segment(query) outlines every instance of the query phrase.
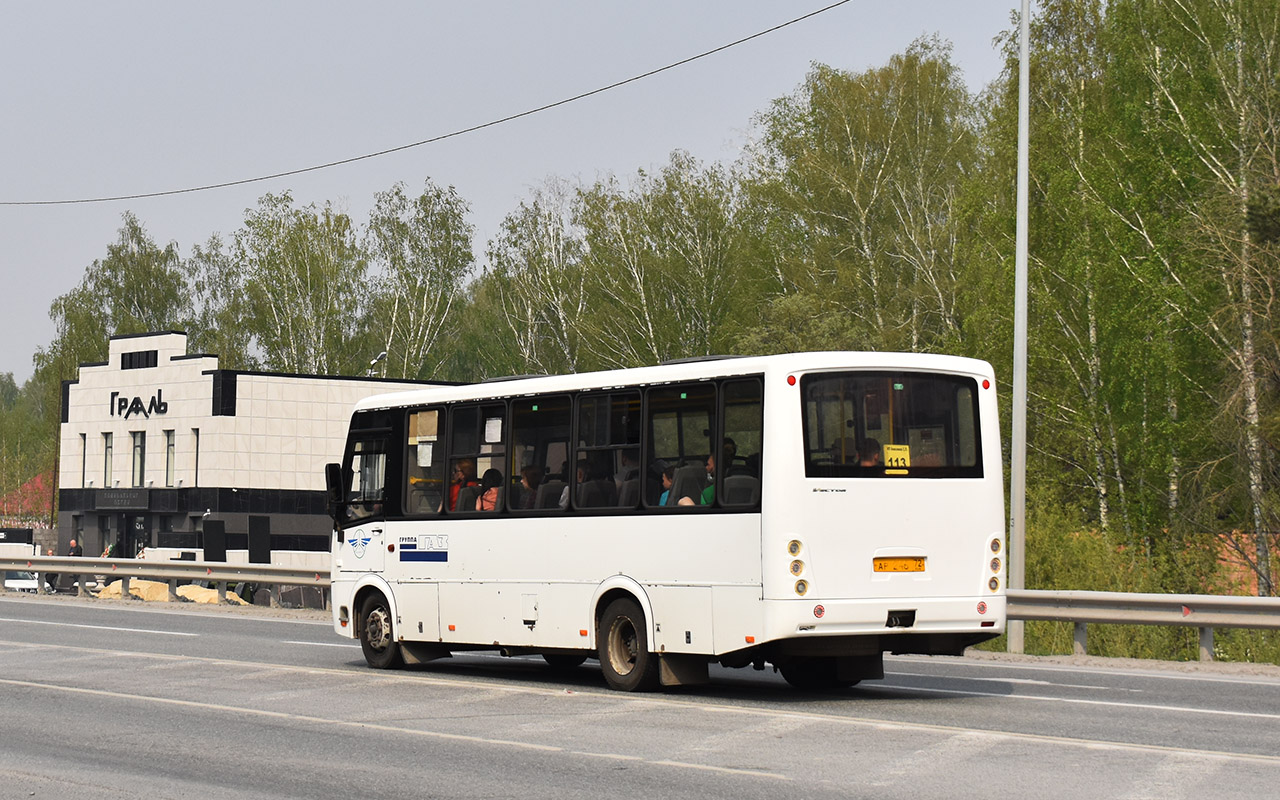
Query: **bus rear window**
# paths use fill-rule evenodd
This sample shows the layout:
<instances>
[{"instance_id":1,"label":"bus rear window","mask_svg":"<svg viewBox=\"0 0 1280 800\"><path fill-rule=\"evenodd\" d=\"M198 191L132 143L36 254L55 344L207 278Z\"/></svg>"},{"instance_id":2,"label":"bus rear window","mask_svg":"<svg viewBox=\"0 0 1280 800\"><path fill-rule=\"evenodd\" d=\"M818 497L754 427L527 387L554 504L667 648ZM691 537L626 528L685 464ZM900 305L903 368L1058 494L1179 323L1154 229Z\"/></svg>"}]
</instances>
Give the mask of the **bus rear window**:
<instances>
[{"instance_id":1,"label":"bus rear window","mask_svg":"<svg viewBox=\"0 0 1280 800\"><path fill-rule=\"evenodd\" d=\"M801 379L806 477L983 477L976 381L971 378L904 372L811 373Z\"/></svg>"}]
</instances>

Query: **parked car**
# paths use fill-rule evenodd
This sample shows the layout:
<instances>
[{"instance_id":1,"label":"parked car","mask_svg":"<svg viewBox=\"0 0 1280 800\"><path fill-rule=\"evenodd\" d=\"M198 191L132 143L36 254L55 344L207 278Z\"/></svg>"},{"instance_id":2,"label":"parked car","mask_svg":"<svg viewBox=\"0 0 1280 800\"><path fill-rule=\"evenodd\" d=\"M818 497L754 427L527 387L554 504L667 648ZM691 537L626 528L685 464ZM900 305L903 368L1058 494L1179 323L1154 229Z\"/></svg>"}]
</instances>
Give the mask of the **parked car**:
<instances>
[{"instance_id":1,"label":"parked car","mask_svg":"<svg viewBox=\"0 0 1280 800\"><path fill-rule=\"evenodd\" d=\"M7 590L14 591L20 591L32 593L38 593L39 589L39 582L35 573L24 571L6 571L4 574L4 585Z\"/></svg>"}]
</instances>

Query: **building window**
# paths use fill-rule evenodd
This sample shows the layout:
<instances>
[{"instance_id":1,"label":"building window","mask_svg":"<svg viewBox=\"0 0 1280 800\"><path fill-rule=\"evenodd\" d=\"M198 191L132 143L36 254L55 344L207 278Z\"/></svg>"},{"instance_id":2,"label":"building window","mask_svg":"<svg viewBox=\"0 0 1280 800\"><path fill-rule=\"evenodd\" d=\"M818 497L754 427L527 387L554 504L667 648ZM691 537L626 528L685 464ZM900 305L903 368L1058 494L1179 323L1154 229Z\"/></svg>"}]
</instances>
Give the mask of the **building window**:
<instances>
[{"instance_id":1,"label":"building window","mask_svg":"<svg viewBox=\"0 0 1280 800\"><path fill-rule=\"evenodd\" d=\"M104 488L110 488L112 484L113 439L113 434L110 432L103 432L104 451L103 470L103 484Z\"/></svg>"},{"instance_id":2,"label":"building window","mask_svg":"<svg viewBox=\"0 0 1280 800\"><path fill-rule=\"evenodd\" d=\"M122 370L156 367L158 363L158 351L154 350L123 353L121 366Z\"/></svg>"},{"instance_id":3,"label":"building window","mask_svg":"<svg viewBox=\"0 0 1280 800\"><path fill-rule=\"evenodd\" d=\"M132 485L135 489L144 486L146 435L144 431L131 432L133 445L132 472Z\"/></svg>"},{"instance_id":4,"label":"building window","mask_svg":"<svg viewBox=\"0 0 1280 800\"><path fill-rule=\"evenodd\" d=\"M192 486L199 486L199 471L200 449L200 430L193 427L192 432L194 443L193 451L194 457L194 461L192 481Z\"/></svg>"},{"instance_id":5,"label":"building window","mask_svg":"<svg viewBox=\"0 0 1280 800\"><path fill-rule=\"evenodd\" d=\"M164 430L166 454L165 487L174 487L175 455L175 432L172 430Z\"/></svg>"},{"instance_id":6,"label":"building window","mask_svg":"<svg viewBox=\"0 0 1280 800\"><path fill-rule=\"evenodd\" d=\"M87 434L80 433L81 455L81 484L82 488L86 488L87 472Z\"/></svg>"}]
</instances>

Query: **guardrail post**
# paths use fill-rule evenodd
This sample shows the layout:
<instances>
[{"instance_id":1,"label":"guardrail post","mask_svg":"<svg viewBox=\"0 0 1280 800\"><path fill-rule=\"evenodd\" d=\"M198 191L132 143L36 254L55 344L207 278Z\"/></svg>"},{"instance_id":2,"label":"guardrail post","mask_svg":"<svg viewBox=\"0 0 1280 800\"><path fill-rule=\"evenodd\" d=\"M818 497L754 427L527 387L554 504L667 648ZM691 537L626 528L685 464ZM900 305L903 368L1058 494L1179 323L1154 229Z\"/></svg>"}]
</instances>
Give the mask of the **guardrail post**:
<instances>
[{"instance_id":1,"label":"guardrail post","mask_svg":"<svg viewBox=\"0 0 1280 800\"><path fill-rule=\"evenodd\" d=\"M80 597L88 596L88 593L85 580L86 576L82 574L76 576L78 590L76 594Z\"/></svg>"},{"instance_id":2,"label":"guardrail post","mask_svg":"<svg viewBox=\"0 0 1280 800\"><path fill-rule=\"evenodd\" d=\"M1214 629L1211 627L1199 627L1199 661L1214 661Z\"/></svg>"},{"instance_id":3,"label":"guardrail post","mask_svg":"<svg viewBox=\"0 0 1280 800\"><path fill-rule=\"evenodd\" d=\"M1075 622L1073 636L1073 654L1080 656L1087 654L1087 623L1081 622Z\"/></svg>"},{"instance_id":4,"label":"guardrail post","mask_svg":"<svg viewBox=\"0 0 1280 800\"><path fill-rule=\"evenodd\" d=\"M171 602L175 602L179 600L177 592L177 579L170 579L167 581L168 593L168 600Z\"/></svg>"},{"instance_id":5,"label":"guardrail post","mask_svg":"<svg viewBox=\"0 0 1280 800\"><path fill-rule=\"evenodd\" d=\"M281 608L280 595L280 584L272 584L270 588L270 608Z\"/></svg>"},{"instance_id":6,"label":"guardrail post","mask_svg":"<svg viewBox=\"0 0 1280 800\"><path fill-rule=\"evenodd\" d=\"M227 581L217 581L217 595L219 604L227 604L226 594L227 586Z\"/></svg>"},{"instance_id":7,"label":"guardrail post","mask_svg":"<svg viewBox=\"0 0 1280 800\"><path fill-rule=\"evenodd\" d=\"M130 576L126 574L121 577L121 600L127 600L132 598L130 590Z\"/></svg>"}]
</instances>

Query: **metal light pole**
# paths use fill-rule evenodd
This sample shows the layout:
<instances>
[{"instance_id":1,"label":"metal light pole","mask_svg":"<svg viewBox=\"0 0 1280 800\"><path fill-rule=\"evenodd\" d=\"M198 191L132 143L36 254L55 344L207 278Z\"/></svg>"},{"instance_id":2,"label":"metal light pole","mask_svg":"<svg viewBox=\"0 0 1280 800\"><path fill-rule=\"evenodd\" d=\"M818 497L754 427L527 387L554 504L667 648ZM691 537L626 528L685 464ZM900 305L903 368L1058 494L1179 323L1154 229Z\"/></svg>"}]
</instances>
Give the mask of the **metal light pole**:
<instances>
[{"instance_id":1,"label":"metal light pole","mask_svg":"<svg viewBox=\"0 0 1280 800\"><path fill-rule=\"evenodd\" d=\"M1009 589L1025 589L1026 436L1027 362L1028 211L1029 93L1029 30L1030 0L1022 0L1019 55L1019 123L1017 165L1014 344L1012 387L1012 428L1011 432ZM1024 622L1019 620L1007 622L1008 652L1022 653L1024 649Z\"/></svg>"}]
</instances>

